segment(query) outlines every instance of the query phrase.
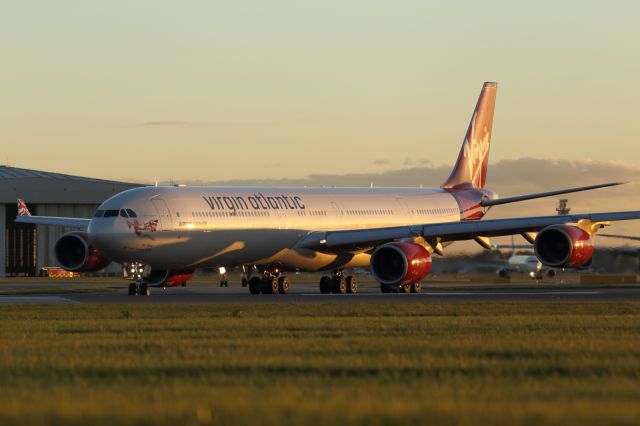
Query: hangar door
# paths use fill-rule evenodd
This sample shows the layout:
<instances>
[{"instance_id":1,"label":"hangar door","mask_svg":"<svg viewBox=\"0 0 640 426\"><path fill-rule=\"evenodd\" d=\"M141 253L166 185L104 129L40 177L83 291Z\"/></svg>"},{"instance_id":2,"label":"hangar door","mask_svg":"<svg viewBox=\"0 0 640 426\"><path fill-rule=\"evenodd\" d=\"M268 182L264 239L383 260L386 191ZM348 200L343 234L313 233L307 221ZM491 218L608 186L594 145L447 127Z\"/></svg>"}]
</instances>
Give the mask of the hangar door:
<instances>
[{"instance_id":1,"label":"hangar door","mask_svg":"<svg viewBox=\"0 0 640 426\"><path fill-rule=\"evenodd\" d=\"M5 242L5 266L7 275L24 275L35 276L36 272L36 227L32 224L15 223L14 219L17 215L17 205L6 205ZM36 214L34 209L31 214Z\"/></svg>"}]
</instances>

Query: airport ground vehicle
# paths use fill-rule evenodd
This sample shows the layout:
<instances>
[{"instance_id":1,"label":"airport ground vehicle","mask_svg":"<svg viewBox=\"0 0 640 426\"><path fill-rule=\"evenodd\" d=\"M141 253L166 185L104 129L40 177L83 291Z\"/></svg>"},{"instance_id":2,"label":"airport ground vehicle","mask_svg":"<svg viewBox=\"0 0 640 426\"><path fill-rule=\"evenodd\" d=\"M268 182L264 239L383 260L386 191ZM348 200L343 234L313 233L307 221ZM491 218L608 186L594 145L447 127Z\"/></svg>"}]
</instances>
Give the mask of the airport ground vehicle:
<instances>
[{"instance_id":1,"label":"airport ground vehicle","mask_svg":"<svg viewBox=\"0 0 640 426\"><path fill-rule=\"evenodd\" d=\"M451 175L439 188L309 188L255 187L147 187L128 190L106 200L91 219L30 216L23 202L19 200L20 214L16 221L40 224L62 224L81 228L61 237L54 248L60 266L71 271L97 271L111 262L135 262L148 266L149 272L130 289L131 294L147 294L150 286L183 286L198 268L243 267L251 294L288 293L290 284L286 271L329 271L319 282L320 292L351 293L358 291L355 276L345 276L345 268L369 267L383 291L420 291L420 281L430 273L433 254L442 255L446 246L458 240L473 240L490 249L490 237L520 234L533 244L537 260L549 267L579 267L591 261L596 231L614 221L640 218L640 211L577 214L481 220L492 207L531 199L613 186L619 182L502 198L485 187L497 86L490 82L484 84Z\"/></svg>"}]
</instances>

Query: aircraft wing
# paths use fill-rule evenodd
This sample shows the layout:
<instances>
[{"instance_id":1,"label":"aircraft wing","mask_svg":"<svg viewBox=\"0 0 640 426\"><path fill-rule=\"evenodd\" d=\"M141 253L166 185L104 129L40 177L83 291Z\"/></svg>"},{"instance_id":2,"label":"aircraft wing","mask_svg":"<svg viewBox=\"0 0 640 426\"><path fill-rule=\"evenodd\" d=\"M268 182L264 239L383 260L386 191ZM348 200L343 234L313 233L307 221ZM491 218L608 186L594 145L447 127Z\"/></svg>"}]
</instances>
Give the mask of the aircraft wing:
<instances>
[{"instance_id":1,"label":"aircraft wing","mask_svg":"<svg viewBox=\"0 0 640 426\"><path fill-rule=\"evenodd\" d=\"M598 234L601 236L612 238L626 239L627 240L640 241L640 237L636 236L623 235L615 234Z\"/></svg>"},{"instance_id":2,"label":"aircraft wing","mask_svg":"<svg viewBox=\"0 0 640 426\"><path fill-rule=\"evenodd\" d=\"M44 216L35 216L25 215L16 217L15 222L32 224L39 225L58 225L62 226L86 229L89 224L91 219L77 218L58 217Z\"/></svg>"},{"instance_id":3,"label":"aircraft wing","mask_svg":"<svg viewBox=\"0 0 640 426\"><path fill-rule=\"evenodd\" d=\"M385 242L407 238L422 237L429 241L439 240L445 242L473 239L477 237L492 237L519 234L530 232L537 232L548 226L557 224L574 223L585 219L594 222L605 222L625 220L640 219L640 211L597 213L545 216L472 221L450 222L434 224L420 224L405 226L381 228L316 232L309 233L297 246L304 248L311 248L321 251L325 250L330 252L345 247L356 247L361 248L374 247Z\"/></svg>"}]
</instances>

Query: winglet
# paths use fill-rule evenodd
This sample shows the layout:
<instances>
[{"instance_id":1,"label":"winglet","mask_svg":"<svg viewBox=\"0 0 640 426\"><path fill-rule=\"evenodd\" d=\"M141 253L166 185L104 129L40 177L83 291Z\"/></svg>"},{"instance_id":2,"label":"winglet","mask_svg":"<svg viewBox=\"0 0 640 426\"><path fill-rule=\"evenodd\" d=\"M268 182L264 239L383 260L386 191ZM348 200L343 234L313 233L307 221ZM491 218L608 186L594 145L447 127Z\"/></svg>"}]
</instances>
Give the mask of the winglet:
<instances>
[{"instance_id":1,"label":"winglet","mask_svg":"<svg viewBox=\"0 0 640 426\"><path fill-rule=\"evenodd\" d=\"M31 216L31 214L27 207L25 202L21 199L17 199L18 216Z\"/></svg>"}]
</instances>

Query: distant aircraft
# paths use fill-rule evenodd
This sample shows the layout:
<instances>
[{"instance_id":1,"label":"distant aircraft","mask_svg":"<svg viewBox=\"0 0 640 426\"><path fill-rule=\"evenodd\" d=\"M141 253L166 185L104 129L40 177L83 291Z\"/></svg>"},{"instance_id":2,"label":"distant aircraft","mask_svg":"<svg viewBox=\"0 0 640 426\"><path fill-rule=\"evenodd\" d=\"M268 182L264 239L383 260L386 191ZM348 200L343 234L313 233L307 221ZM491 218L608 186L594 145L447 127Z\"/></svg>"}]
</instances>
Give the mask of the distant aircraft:
<instances>
[{"instance_id":1,"label":"distant aircraft","mask_svg":"<svg viewBox=\"0 0 640 426\"><path fill-rule=\"evenodd\" d=\"M490 249L490 237L520 234L533 244L537 258L547 267L578 267L590 261L594 247L593 235L610 221L640 219L640 211L594 213L481 220L492 206L618 185L610 183L502 198L485 187L497 85L488 81L483 86L455 165L448 179L438 188L318 188L262 187L146 187L127 190L110 198L99 207L92 219L65 218L21 215L15 220L24 223L75 226L83 230L65 234L55 243L55 255L60 265L69 271L98 271L111 262L144 264L150 271L139 283L130 285L130 294L149 294L149 286L180 286L192 277L196 268L245 267L251 293L288 293L290 284L285 272L304 271L329 271L319 282L321 293L356 293L357 279L344 273L349 268L368 267L383 291L419 292L420 282L430 273L433 253L442 255L445 247L459 240L473 240Z\"/></svg>"},{"instance_id":2,"label":"distant aircraft","mask_svg":"<svg viewBox=\"0 0 640 426\"><path fill-rule=\"evenodd\" d=\"M556 275L556 269L547 267L544 266L535 255L513 255L508 258L507 263L504 267L500 267L497 271L497 275L501 278L510 278L512 272L526 273L531 279L540 280L544 278L553 279Z\"/></svg>"},{"instance_id":3,"label":"distant aircraft","mask_svg":"<svg viewBox=\"0 0 640 426\"><path fill-rule=\"evenodd\" d=\"M553 279L556 275L556 269L544 266L534 254L516 254L516 250L521 250L534 251L534 244L514 244L512 236L512 244L492 244L492 250L502 250L508 249L513 251L507 260L506 264L498 266L496 272L499 277L504 279L509 278L513 272L524 273L532 279L539 280L545 278Z\"/></svg>"}]
</instances>

